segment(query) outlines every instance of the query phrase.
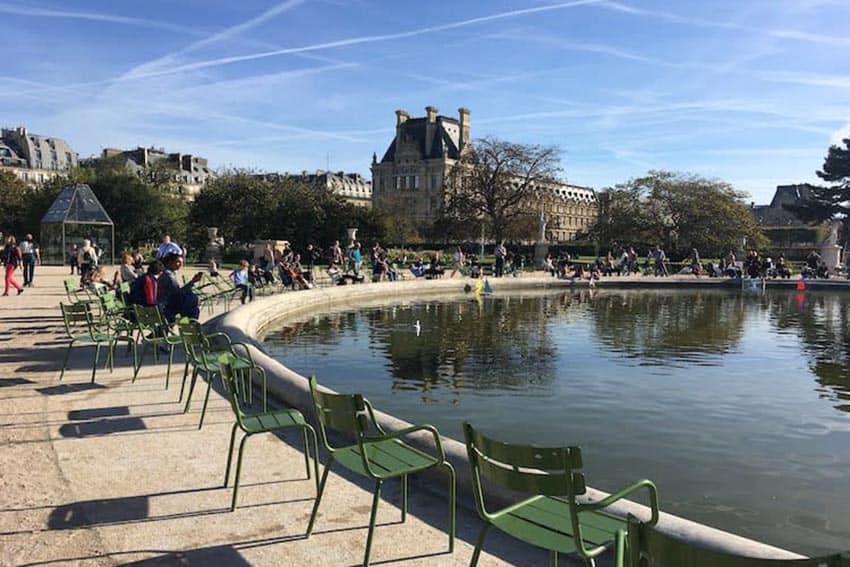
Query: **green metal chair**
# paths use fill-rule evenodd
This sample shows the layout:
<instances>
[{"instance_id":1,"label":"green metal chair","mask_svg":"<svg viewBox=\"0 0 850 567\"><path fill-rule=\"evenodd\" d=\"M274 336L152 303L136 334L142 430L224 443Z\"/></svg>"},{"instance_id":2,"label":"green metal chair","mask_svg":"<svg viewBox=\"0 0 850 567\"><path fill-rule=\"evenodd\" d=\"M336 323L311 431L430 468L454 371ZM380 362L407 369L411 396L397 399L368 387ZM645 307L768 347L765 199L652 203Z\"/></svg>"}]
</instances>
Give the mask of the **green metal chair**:
<instances>
[{"instance_id":1,"label":"green metal chair","mask_svg":"<svg viewBox=\"0 0 850 567\"><path fill-rule=\"evenodd\" d=\"M219 358L224 354L231 355L231 367L240 379L238 383L241 387L243 398L252 403L252 380L255 372L261 376L262 383L263 411L267 411L267 382L265 370L254 362L247 345L231 341L228 335L221 333L204 334L200 323L196 320L185 318L177 321L180 335L187 357L179 400L182 400L189 366L193 367L184 413L189 411L193 391L199 375L204 374L208 383L198 429L202 428L213 380L216 375L221 375Z\"/></svg>"},{"instance_id":2,"label":"green metal chair","mask_svg":"<svg viewBox=\"0 0 850 567\"><path fill-rule=\"evenodd\" d=\"M850 551L817 558L799 559L767 559L739 556L697 547L693 545L665 534L648 524L640 522L631 516L628 521L628 534L626 545L628 552L628 567L850 567Z\"/></svg>"},{"instance_id":3,"label":"green metal chair","mask_svg":"<svg viewBox=\"0 0 850 567\"><path fill-rule=\"evenodd\" d=\"M158 305L151 306L133 305L137 334L143 345L142 352L139 358L138 363L134 370L133 382L135 382L143 361L146 350L151 347L154 363L157 364L159 359L159 349L161 345L168 350L168 361L165 386L168 390L175 347L184 345L181 337L173 332L172 326L163 315Z\"/></svg>"},{"instance_id":4,"label":"green metal chair","mask_svg":"<svg viewBox=\"0 0 850 567\"><path fill-rule=\"evenodd\" d=\"M401 522L406 520L407 507L408 475L434 468L443 468L449 476L449 554L454 550L456 491L455 471L445 457L438 431L432 425L417 425L391 433L384 431L377 422L371 404L359 394L352 395L336 394L320 391L316 378L312 376L309 381L315 412L323 445L330 455L322 476L307 531L307 538L312 533L325 485L332 465L337 462L345 468L375 481L375 487L365 551L364 566L368 566L378 505L384 480L401 478L402 497ZM401 438L417 431L426 431L432 434L437 452L436 456L421 451L403 442ZM333 447L326 436L328 428L349 434L357 440L355 446Z\"/></svg>"},{"instance_id":5,"label":"green metal chair","mask_svg":"<svg viewBox=\"0 0 850 567\"><path fill-rule=\"evenodd\" d=\"M63 282L64 287L67 298L70 304L76 303L82 301L86 301L91 299L85 290L80 287L79 278L66 278Z\"/></svg>"},{"instance_id":6,"label":"green metal chair","mask_svg":"<svg viewBox=\"0 0 850 567\"><path fill-rule=\"evenodd\" d=\"M593 503L579 503L576 498L586 493L584 473L579 472L583 465L579 447L538 447L500 442L486 437L464 422L464 433L472 472L473 488L477 510L485 523L479 535L470 565L476 566L485 537L492 526L526 543L549 550L551 566L557 565L558 554L576 553L590 565L594 565L594 558L613 546L615 547L615 566L622 567L624 558L623 543L626 531L626 521L604 512L604 508L641 488L648 489L652 511L651 526L658 521L658 499L655 485L647 480L642 480L619 492ZM514 491L533 495L503 509L491 512L486 508L482 486L482 478Z\"/></svg>"},{"instance_id":7,"label":"green metal chair","mask_svg":"<svg viewBox=\"0 0 850 567\"><path fill-rule=\"evenodd\" d=\"M63 362L59 380L63 379L72 347L76 344L95 345L95 356L93 364L91 381L94 382L101 349L104 344L107 348L107 358L106 363L111 371L113 370L114 348L118 342L127 342L132 349L135 369L137 357L136 343L132 336L116 333L107 327L98 325L93 318L91 310L91 304L87 302L81 302L69 305L60 303L66 335L70 340Z\"/></svg>"},{"instance_id":8,"label":"green metal chair","mask_svg":"<svg viewBox=\"0 0 850 567\"><path fill-rule=\"evenodd\" d=\"M235 511L245 443L249 437L256 434L274 432L289 429L300 429L302 433L307 478L311 479L310 460L310 443L307 435L312 439L314 478L317 490L319 477L318 468L318 443L315 431L306 421L302 413L296 409L284 409L251 414L247 414L242 411L239 400L239 382L232 364L234 360L233 355L225 354L218 358L222 379L228 392L231 404L236 420L232 429L224 482L224 486L227 487L230 473L237 429L241 429L244 435L240 443L235 474L231 511Z\"/></svg>"}]
</instances>

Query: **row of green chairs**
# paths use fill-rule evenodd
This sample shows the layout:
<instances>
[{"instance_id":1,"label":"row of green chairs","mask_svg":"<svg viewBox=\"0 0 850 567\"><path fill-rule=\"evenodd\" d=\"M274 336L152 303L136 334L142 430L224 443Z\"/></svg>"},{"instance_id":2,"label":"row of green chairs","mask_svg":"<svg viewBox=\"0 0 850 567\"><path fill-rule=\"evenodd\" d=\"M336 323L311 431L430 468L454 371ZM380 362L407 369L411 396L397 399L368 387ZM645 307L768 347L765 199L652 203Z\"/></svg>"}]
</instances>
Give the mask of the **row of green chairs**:
<instances>
[{"instance_id":1,"label":"row of green chairs","mask_svg":"<svg viewBox=\"0 0 850 567\"><path fill-rule=\"evenodd\" d=\"M407 519L408 475L437 468L447 473L449 488L449 553L454 549L456 473L445 456L437 429L425 424L390 433L382 429L368 400L359 395L336 394L321 390L314 376L309 382L319 436L297 409L267 410L265 374L253 361L248 345L232 342L224 333L204 334L198 320L179 319L176 334L156 307L125 306L118 298L105 293L100 299L101 319L94 319L90 300L61 306L67 333L71 339L62 369L63 375L71 349L77 342L96 346L92 377L94 382L101 347L107 346L107 364L112 371L115 346L125 341L134 354L134 381L142 362L136 356L137 339L156 354L161 344L169 349L168 381L174 347L183 346L186 356L180 401L192 366L191 380L184 411L188 411L197 377L203 375L208 383L199 428L202 424L215 375L223 381L234 415L223 486L228 487L237 432L242 432L235 469L231 510L236 507L245 444L251 435L293 429L302 431L306 476L316 480L317 494L307 528L307 537L312 533L331 467L336 464L375 483L363 565L369 564L378 504L385 481L401 479L401 520ZM464 434L471 470L476 508L484 522L470 564L476 566L487 534L493 527L523 542L548 550L551 564L556 566L559 554L576 554L590 565L603 553L611 551L615 567L850 567L850 554L837 554L820 558L792 560L763 559L734 556L694 546L656 530L659 514L658 493L654 483L644 479L597 502L580 499L587 493L580 448L576 447L539 447L501 442L486 436L465 422ZM631 517L625 520L606 511L610 505L640 490L647 491L652 517L643 522ZM485 501L484 484L494 484L528 496L509 506L491 511ZM263 411L247 414L240 404L251 401L254 371L262 374ZM403 441L405 436L422 431L432 436L436 454L429 454ZM355 438L355 445L338 446L331 442L330 429ZM329 456L323 475L319 477L318 437ZM134 325L128 323L128 309L132 309Z\"/></svg>"},{"instance_id":2,"label":"row of green chairs","mask_svg":"<svg viewBox=\"0 0 850 567\"><path fill-rule=\"evenodd\" d=\"M587 492L581 450L577 447L544 447L507 443L489 438L465 422L464 434L472 475L475 504L484 524L479 534L470 564L477 565L487 533L494 527L518 540L550 551L550 565L557 565L559 554L576 554L592 567L601 554L611 552L615 567L850 567L850 552L820 558L785 560L742 557L700 548L661 532L656 527L659 517L658 491L650 480L641 480L622 490L597 501L583 499ZM369 564L378 504L384 482L396 478L401 480L401 520L407 519L407 475L435 468L447 473L449 484L449 553L453 551L455 531L455 471L446 459L437 430L429 425L419 425L391 433L382 429L369 402L360 395L330 393L321 389L314 376L309 383L321 443L328 455L307 529L307 538L311 535L331 468L335 464L375 482L363 565ZM227 386L236 420L232 431L225 478L227 487L236 432L240 428L244 433L239 450L231 509L235 510L244 444L250 435L285 429L300 429L304 439L306 475L310 479L309 453L312 440L314 468L318 479L318 455L315 431L298 410L290 409L246 415L239 405L238 386L229 357L225 354L219 361L222 376ZM607 511L611 505L639 491L646 491L649 501L650 517L643 522L630 515L626 520ZM527 497L498 510L490 510L486 504L484 486L492 483ZM401 438L416 432L426 432L432 436L436 454L429 454L404 442ZM355 445L336 446L330 441L329 429L354 437Z\"/></svg>"},{"instance_id":3,"label":"row of green chairs","mask_svg":"<svg viewBox=\"0 0 850 567\"><path fill-rule=\"evenodd\" d=\"M407 509L408 475L434 468L442 469L447 475L449 490L449 552L453 552L455 531L455 470L446 459L437 430L429 425L415 426L392 433L385 432L376 420L371 404L360 395L335 394L320 390L315 377L310 379L310 387L322 445L329 457L320 481L318 475L318 446L316 432L297 409L287 409L248 415L242 412L239 402L239 392L231 355L222 355L219 359L221 374L227 386L236 420L232 431L224 485L228 484L236 432L240 428L244 434L239 449L231 508L235 510L244 445L250 435L288 429L300 429L304 438L307 474L310 478L309 451L312 440L314 466L317 483L317 493L307 529L307 538L312 534L331 467L335 464L374 482L374 491L363 565L369 564L378 505L384 483L389 480L400 479L402 491L401 521L406 521ZM422 430L433 436L437 455L428 454L404 442L402 437ZM327 430L334 430L354 438L355 445L340 446L333 444Z\"/></svg>"},{"instance_id":4,"label":"row of green chairs","mask_svg":"<svg viewBox=\"0 0 850 567\"><path fill-rule=\"evenodd\" d=\"M223 333L205 335L199 322L185 318L178 321L175 329L167 320L157 306L127 305L110 290L99 297L99 314L95 316L93 303L87 300L69 304L60 304L66 333L69 340L60 375L60 381L64 375L73 346L96 346L91 379L95 381L101 350L105 346L107 353L106 364L112 372L115 348L120 343L126 343L133 356L133 383L138 378L147 350L151 351L154 362L158 363L160 348L166 350L168 357L165 387L169 387L171 370L176 349L182 347L185 353L185 362L179 400L182 402L191 366L191 381L184 411L189 412L193 389L200 375L209 382L198 428L203 427L210 392L215 376L221 375L217 360L221 354L231 355L233 367L240 379L243 399L253 404L253 375L259 375L261 381L263 410L267 410L267 388L265 370L254 363L250 350L246 344L233 342ZM142 343L142 353L138 353L137 346Z\"/></svg>"}]
</instances>

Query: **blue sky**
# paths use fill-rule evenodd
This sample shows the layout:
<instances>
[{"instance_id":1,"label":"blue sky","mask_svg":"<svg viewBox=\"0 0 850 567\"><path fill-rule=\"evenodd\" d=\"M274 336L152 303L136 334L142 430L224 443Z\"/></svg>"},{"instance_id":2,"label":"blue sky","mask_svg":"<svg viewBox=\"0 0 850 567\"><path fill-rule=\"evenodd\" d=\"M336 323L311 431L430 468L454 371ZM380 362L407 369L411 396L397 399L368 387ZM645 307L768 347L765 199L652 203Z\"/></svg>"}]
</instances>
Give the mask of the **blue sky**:
<instances>
[{"instance_id":1,"label":"blue sky","mask_svg":"<svg viewBox=\"0 0 850 567\"><path fill-rule=\"evenodd\" d=\"M0 2L0 37L4 38L0 79L0 125L25 125L33 132L65 138L81 156L97 154L104 147L154 146L208 157L214 167L234 166L273 172L331 168L368 174L372 152L382 154L393 137L396 108L421 117L427 104L437 106L444 115L455 116L460 105L471 109L472 137L493 136L520 143L555 144L562 148L565 179L599 189L658 168L692 172L729 181L759 203L769 202L776 184L814 180L829 145L850 134L850 2L843 0L772 0L668 2L628 0L529 1L267 0L149 0L145 2L59 0Z\"/></svg>"}]
</instances>

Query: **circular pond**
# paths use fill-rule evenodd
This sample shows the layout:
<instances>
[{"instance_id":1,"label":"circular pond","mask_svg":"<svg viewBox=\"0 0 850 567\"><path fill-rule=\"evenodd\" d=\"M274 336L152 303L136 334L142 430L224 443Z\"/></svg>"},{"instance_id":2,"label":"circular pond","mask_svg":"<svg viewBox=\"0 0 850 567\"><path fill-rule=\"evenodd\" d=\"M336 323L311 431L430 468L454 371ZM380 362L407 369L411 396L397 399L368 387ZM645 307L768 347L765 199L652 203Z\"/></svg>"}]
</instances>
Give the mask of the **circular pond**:
<instances>
[{"instance_id":1,"label":"circular pond","mask_svg":"<svg viewBox=\"0 0 850 567\"><path fill-rule=\"evenodd\" d=\"M467 295L335 311L286 323L266 333L264 346L278 361L304 375L316 374L322 383L341 392L363 392L378 408L412 422L432 422L445 435L462 440L460 425L466 419L494 436L513 441L581 445L589 484L609 492L643 476L658 483L664 511L806 554L846 548L850 537L850 396L850 295L806 292L769 291L763 294L723 290L604 290L592 292L524 292L479 300Z\"/></svg>"}]
</instances>

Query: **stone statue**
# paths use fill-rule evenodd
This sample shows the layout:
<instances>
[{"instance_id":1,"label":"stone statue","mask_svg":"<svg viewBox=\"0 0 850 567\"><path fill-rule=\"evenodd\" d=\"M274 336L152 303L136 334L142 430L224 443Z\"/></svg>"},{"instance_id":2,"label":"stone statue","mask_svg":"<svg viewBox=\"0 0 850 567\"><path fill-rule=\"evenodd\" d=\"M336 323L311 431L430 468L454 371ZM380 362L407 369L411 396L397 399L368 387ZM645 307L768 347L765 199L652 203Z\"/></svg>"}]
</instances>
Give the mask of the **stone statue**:
<instances>
[{"instance_id":1,"label":"stone statue","mask_svg":"<svg viewBox=\"0 0 850 567\"><path fill-rule=\"evenodd\" d=\"M546 235L547 219L543 211L540 211L539 216L539 233L538 242L546 242Z\"/></svg>"}]
</instances>

